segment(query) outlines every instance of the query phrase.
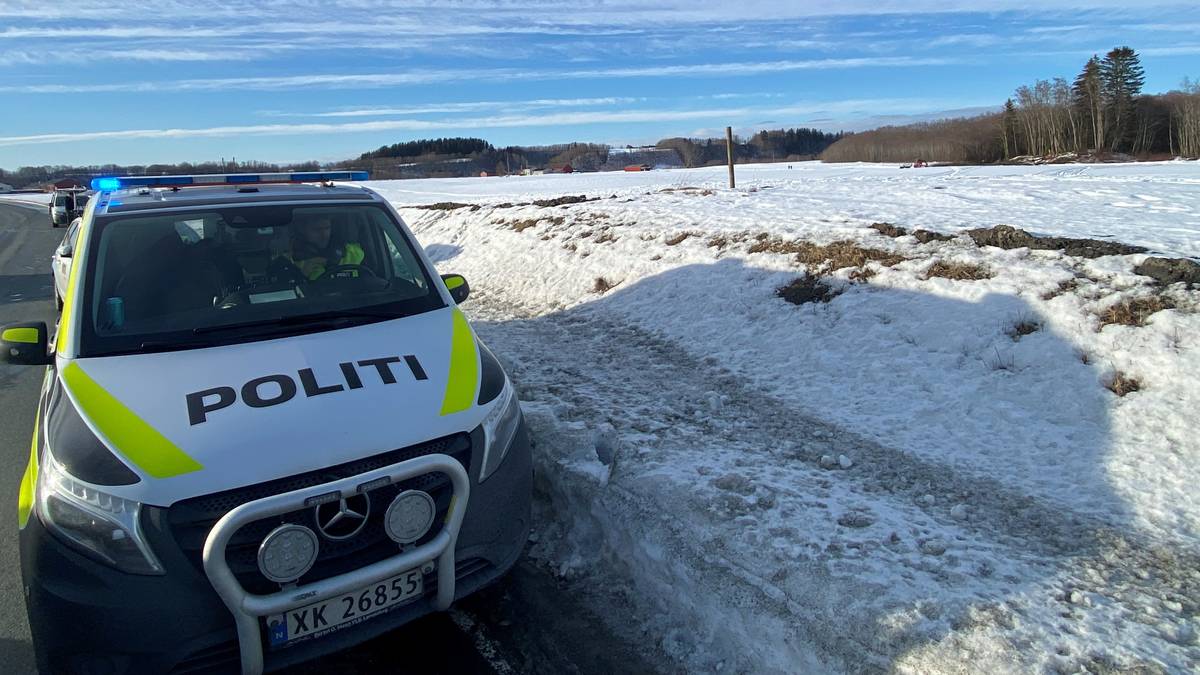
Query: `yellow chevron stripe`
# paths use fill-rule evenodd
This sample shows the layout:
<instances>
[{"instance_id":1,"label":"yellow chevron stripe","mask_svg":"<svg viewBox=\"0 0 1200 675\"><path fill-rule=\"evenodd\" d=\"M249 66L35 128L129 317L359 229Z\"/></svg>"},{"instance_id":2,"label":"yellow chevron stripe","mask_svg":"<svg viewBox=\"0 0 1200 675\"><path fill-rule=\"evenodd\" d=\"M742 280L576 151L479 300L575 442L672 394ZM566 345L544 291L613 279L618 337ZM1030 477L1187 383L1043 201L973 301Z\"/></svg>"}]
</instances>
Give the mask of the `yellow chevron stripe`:
<instances>
[{"instance_id":1,"label":"yellow chevron stripe","mask_svg":"<svg viewBox=\"0 0 1200 675\"><path fill-rule=\"evenodd\" d=\"M149 475L155 478L166 478L201 470L202 466L98 384L75 362L71 362L61 372L63 379L84 416L91 421L114 448Z\"/></svg>"},{"instance_id":2,"label":"yellow chevron stripe","mask_svg":"<svg viewBox=\"0 0 1200 675\"><path fill-rule=\"evenodd\" d=\"M460 310L454 308L452 318L451 351L450 363L445 394L440 414L445 415L467 410L474 405L479 381L479 368L478 355L475 340L468 323Z\"/></svg>"}]
</instances>

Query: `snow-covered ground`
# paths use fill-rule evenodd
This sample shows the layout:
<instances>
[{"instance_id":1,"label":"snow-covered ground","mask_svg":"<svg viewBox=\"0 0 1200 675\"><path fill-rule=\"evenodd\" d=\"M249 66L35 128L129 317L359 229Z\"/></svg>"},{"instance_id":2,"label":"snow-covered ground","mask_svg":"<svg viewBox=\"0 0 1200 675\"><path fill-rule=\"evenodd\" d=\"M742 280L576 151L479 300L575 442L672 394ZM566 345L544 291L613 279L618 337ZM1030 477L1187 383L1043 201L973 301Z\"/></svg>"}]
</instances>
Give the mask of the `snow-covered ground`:
<instances>
[{"instance_id":1,"label":"snow-covered ground","mask_svg":"<svg viewBox=\"0 0 1200 675\"><path fill-rule=\"evenodd\" d=\"M1146 255L1076 259L1058 252L980 248L965 236L922 244L912 237L889 238L867 227L877 221L947 233L1005 223L1040 234L1105 237L1175 256L1200 256L1200 163L899 170L887 165L738 166L739 189L724 189L724 169L505 178L392 181L371 184L396 204L443 272L465 273L474 291L467 305L479 333L510 366L535 436L539 484L545 496L534 555L605 588L622 588L627 632L650 641L685 669L746 671L1071 672L1131 669L1184 673L1200 666L1200 422L1194 412L1200 400L1200 295L1181 286L1161 289L1131 271ZM842 239L906 258L892 267L868 262L866 280L852 268L821 272L766 244L802 241L824 245ZM1145 326L1101 325L1099 315L1119 301L1156 294L1177 307L1154 313ZM827 303L791 305L775 295L778 288L806 272L820 273L839 294ZM925 276L934 261L976 263L993 276L975 282ZM551 208L520 203L578 193L601 199ZM1104 386L1119 373L1138 380L1142 389L1119 397ZM413 206L447 201L479 204L479 208L424 210Z\"/></svg>"},{"instance_id":2,"label":"snow-covered ground","mask_svg":"<svg viewBox=\"0 0 1200 675\"><path fill-rule=\"evenodd\" d=\"M19 204L47 207L51 197L51 193L0 193L0 201L21 203Z\"/></svg>"}]
</instances>

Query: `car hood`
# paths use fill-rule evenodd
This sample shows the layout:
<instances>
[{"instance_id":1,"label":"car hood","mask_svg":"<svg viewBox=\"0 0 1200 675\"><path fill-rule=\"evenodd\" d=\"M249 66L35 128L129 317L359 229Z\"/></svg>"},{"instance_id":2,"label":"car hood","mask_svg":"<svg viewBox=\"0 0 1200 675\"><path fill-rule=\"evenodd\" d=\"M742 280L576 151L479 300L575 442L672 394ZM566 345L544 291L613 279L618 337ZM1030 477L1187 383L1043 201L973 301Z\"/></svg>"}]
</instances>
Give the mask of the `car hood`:
<instances>
[{"instance_id":1,"label":"car hood","mask_svg":"<svg viewBox=\"0 0 1200 675\"><path fill-rule=\"evenodd\" d=\"M148 504L166 506L180 500L330 466L474 428L484 416L476 401L480 369L477 342L458 308L447 308L409 317L331 331L228 346L152 354L57 360L58 376L65 392L93 433L142 479L134 485L103 488L107 492Z\"/></svg>"}]
</instances>

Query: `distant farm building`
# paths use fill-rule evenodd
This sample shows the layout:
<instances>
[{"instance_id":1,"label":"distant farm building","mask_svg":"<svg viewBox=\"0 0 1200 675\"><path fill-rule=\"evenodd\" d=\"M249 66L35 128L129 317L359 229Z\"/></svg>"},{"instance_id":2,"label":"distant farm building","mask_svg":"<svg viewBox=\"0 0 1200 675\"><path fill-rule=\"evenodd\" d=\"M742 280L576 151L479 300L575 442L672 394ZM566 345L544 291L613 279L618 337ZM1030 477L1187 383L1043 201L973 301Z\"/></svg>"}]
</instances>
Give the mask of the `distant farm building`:
<instances>
[{"instance_id":1,"label":"distant farm building","mask_svg":"<svg viewBox=\"0 0 1200 675\"><path fill-rule=\"evenodd\" d=\"M601 170L614 171L625 170L630 167L644 167L648 169L682 168L683 164L679 155L673 148L641 147L611 148L608 153L608 160Z\"/></svg>"}]
</instances>

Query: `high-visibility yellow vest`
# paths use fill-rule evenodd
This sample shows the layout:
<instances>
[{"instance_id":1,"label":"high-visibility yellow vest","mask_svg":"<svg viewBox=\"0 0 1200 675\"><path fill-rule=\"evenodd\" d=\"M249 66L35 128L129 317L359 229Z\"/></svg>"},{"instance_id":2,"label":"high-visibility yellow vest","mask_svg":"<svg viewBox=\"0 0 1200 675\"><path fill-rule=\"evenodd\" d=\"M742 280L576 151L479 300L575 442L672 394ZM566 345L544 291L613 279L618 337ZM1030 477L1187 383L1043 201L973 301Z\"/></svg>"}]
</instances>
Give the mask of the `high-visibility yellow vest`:
<instances>
[{"instance_id":1,"label":"high-visibility yellow vest","mask_svg":"<svg viewBox=\"0 0 1200 675\"><path fill-rule=\"evenodd\" d=\"M304 276L310 280L318 279L326 270L329 263L325 256L317 256L301 260L292 259L293 263L299 268ZM343 254L335 265L360 265L366 256L360 244L355 243L349 243L344 246ZM291 260L291 254L287 255Z\"/></svg>"}]
</instances>

